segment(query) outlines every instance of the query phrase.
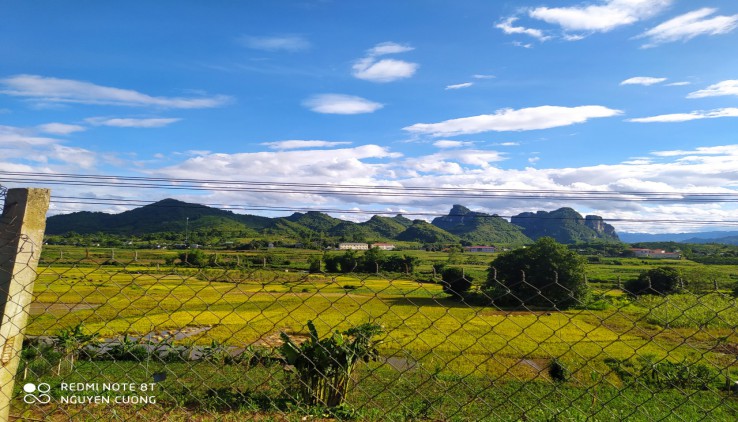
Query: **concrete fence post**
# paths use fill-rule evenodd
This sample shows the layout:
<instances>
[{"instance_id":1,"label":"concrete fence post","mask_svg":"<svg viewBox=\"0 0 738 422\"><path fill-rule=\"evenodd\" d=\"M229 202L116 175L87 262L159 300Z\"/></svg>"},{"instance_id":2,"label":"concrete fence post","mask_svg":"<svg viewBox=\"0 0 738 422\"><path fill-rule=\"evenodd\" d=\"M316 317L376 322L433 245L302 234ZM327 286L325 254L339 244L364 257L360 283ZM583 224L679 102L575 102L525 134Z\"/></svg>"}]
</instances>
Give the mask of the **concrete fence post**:
<instances>
[{"instance_id":1,"label":"concrete fence post","mask_svg":"<svg viewBox=\"0 0 738 422\"><path fill-rule=\"evenodd\" d=\"M29 314L37 268L46 224L46 214L49 206L50 194L49 189L30 188L8 190L0 223L0 312L2 316L0 324L0 422L8 421L16 374L19 364L24 333Z\"/></svg>"}]
</instances>

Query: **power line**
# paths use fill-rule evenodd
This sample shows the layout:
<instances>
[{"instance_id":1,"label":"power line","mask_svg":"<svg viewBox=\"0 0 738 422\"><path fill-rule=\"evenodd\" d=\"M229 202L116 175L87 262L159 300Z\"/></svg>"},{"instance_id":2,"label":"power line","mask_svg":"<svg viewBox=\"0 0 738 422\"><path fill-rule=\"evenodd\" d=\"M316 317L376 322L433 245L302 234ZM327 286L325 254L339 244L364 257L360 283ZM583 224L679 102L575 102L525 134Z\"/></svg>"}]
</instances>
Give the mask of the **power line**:
<instances>
[{"instance_id":1,"label":"power line","mask_svg":"<svg viewBox=\"0 0 738 422\"><path fill-rule=\"evenodd\" d=\"M713 193L697 192L612 191L536 189L481 188L459 187L399 186L378 185L374 186L347 184L275 182L257 181L232 181L226 180L94 175L17 172L0 171L0 176L4 176L10 181L29 184L37 184L118 188L155 189L177 190L293 194L331 196L368 196L431 198L444 198L527 199L570 200L584 201L709 202L738 202L738 192Z\"/></svg>"},{"instance_id":2,"label":"power line","mask_svg":"<svg viewBox=\"0 0 738 422\"><path fill-rule=\"evenodd\" d=\"M57 196L52 203L57 204L86 205L129 206L144 206L164 208L214 208L227 211L237 210L242 211L296 212L301 213L314 212L338 214L373 215L407 215L419 217L444 217L450 215L445 213L424 211L418 212L408 212L404 213L396 211L326 208L285 207L271 206L259 206L216 204L161 204L157 202L153 203L141 200L112 199L66 196ZM607 223L614 222L642 223L692 225L696 224L703 225L719 224L724 225L738 225L738 220L696 220L674 219L652 219L607 218L602 220ZM573 220L578 219L573 217L557 217L533 215L504 215L494 214L480 215L477 211L463 216L467 219L475 218L480 219L488 218L519 219L558 220ZM78 211L70 209L69 211Z\"/></svg>"}]
</instances>

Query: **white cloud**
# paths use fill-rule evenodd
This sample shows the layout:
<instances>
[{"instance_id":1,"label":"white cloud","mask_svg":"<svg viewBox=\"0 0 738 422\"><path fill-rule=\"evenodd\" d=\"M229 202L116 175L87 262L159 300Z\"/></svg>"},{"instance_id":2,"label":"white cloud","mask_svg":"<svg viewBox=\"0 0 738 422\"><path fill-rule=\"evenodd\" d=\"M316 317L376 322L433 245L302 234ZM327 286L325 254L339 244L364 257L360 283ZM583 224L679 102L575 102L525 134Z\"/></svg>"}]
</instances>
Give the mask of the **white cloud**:
<instances>
[{"instance_id":1,"label":"white cloud","mask_svg":"<svg viewBox=\"0 0 738 422\"><path fill-rule=\"evenodd\" d=\"M418 123L402 129L414 133L436 136L447 136L478 133L490 131L520 131L544 129L571 125L584 122L593 118L610 117L622 114L619 110L610 109L603 106L590 105L575 107L545 106L526 108L516 110L510 109L498 110L496 113L448 120L438 123Z\"/></svg>"},{"instance_id":2,"label":"white cloud","mask_svg":"<svg viewBox=\"0 0 738 422\"><path fill-rule=\"evenodd\" d=\"M248 48L267 51L280 51L295 52L307 50L311 48L311 44L308 40L301 36L293 35L283 35L279 36L241 36L238 40L241 44Z\"/></svg>"},{"instance_id":3,"label":"white cloud","mask_svg":"<svg viewBox=\"0 0 738 422\"><path fill-rule=\"evenodd\" d=\"M86 122L94 126L107 126L114 127L137 128L152 128L163 127L182 120L179 118L118 118L96 117L84 119Z\"/></svg>"},{"instance_id":4,"label":"white cloud","mask_svg":"<svg viewBox=\"0 0 738 422\"><path fill-rule=\"evenodd\" d=\"M352 67L354 77L365 80L381 83L391 82L401 79L408 78L414 75L419 66L418 64L396 59L379 59L381 55L402 53L413 50L412 47L391 42L377 44L377 45L367 51L367 56L356 61Z\"/></svg>"},{"instance_id":5,"label":"white cloud","mask_svg":"<svg viewBox=\"0 0 738 422\"><path fill-rule=\"evenodd\" d=\"M721 203L685 203L694 194L736 195L735 163L738 158L738 145L706 146L691 150L655 151L648 156L613 164L563 168L533 168L546 157L535 154L529 156L531 165L523 169L506 169L495 166L506 157L498 151L467 149L446 150L416 157L404 157L376 144L352 148L321 150L281 151L235 154L211 154L190 158L179 164L149 172L156 175L204 179L239 180L239 169L248 167L251 174L266 182L295 181L321 184L319 189L289 192L267 189L262 192L212 192L210 201L220 203L267 203L277 206L328 206L340 209L402 208L410 215L413 211L447 212L450 205L460 200L457 193L447 191L454 188L475 194L464 194L463 205L503 215L514 215L522 211L549 210L568 205L583 213L602 215L606 219L650 220L646 223L613 221L618 230L657 231L684 230L704 220L735 220L736 205L729 201ZM344 189L339 185L362 185L368 194L349 195L356 188ZM543 195L532 206L530 197L533 191L554 192ZM404 190L420 186L424 188L423 195L412 195ZM658 201L649 201L647 197L626 192L648 192ZM600 200L595 194L582 195L582 191L603 193ZM671 221L660 224L654 221L662 219ZM382 185L383 190L371 190Z\"/></svg>"},{"instance_id":6,"label":"white cloud","mask_svg":"<svg viewBox=\"0 0 738 422\"><path fill-rule=\"evenodd\" d=\"M59 145L53 145L48 154L48 159L58 161L67 164L72 164L76 167L83 169L89 169L94 167L97 162L97 155L93 152L82 148Z\"/></svg>"},{"instance_id":7,"label":"white cloud","mask_svg":"<svg viewBox=\"0 0 738 422\"><path fill-rule=\"evenodd\" d=\"M484 150L457 149L453 150L447 150L424 156L407 158L401 161L403 170L415 171L425 173L448 174L463 174L467 171L463 165L476 167L484 169L492 167L490 163L499 162L505 160L504 155L496 151Z\"/></svg>"},{"instance_id":8,"label":"white cloud","mask_svg":"<svg viewBox=\"0 0 738 422\"><path fill-rule=\"evenodd\" d=\"M567 41L579 41L586 38L586 35L580 34L563 34L563 39Z\"/></svg>"},{"instance_id":9,"label":"white cloud","mask_svg":"<svg viewBox=\"0 0 738 422\"><path fill-rule=\"evenodd\" d=\"M513 41L512 44L513 45L517 47L525 48L528 49L533 48L533 44L529 43L524 43L517 41Z\"/></svg>"},{"instance_id":10,"label":"white cloud","mask_svg":"<svg viewBox=\"0 0 738 422\"><path fill-rule=\"evenodd\" d=\"M474 74L472 77L476 79L493 79L497 77L495 75L487 74Z\"/></svg>"},{"instance_id":11,"label":"white cloud","mask_svg":"<svg viewBox=\"0 0 738 422\"><path fill-rule=\"evenodd\" d=\"M738 96L738 80L726 80L709 86L705 89L696 91L688 94L686 98L701 98L719 96L726 96L733 95Z\"/></svg>"},{"instance_id":12,"label":"white cloud","mask_svg":"<svg viewBox=\"0 0 738 422\"><path fill-rule=\"evenodd\" d=\"M97 85L89 82L32 75L17 75L0 80L0 94L29 98L42 104L70 103L138 107L154 107L188 109L208 108L219 107L232 101L231 97L222 95L207 97L155 97L132 90Z\"/></svg>"},{"instance_id":13,"label":"white cloud","mask_svg":"<svg viewBox=\"0 0 738 422\"><path fill-rule=\"evenodd\" d=\"M377 61L373 58L364 58L353 64L353 74L356 78L381 83L390 82L406 78L413 76L419 66L418 64L394 59L382 59Z\"/></svg>"},{"instance_id":14,"label":"white cloud","mask_svg":"<svg viewBox=\"0 0 738 422\"><path fill-rule=\"evenodd\" d=\"M701 35L717 35L729 33L735 29L738 25L738 14L730 16L716 16L707 18L718 10L713 8L702 8L676 17L665 22L641 34L636 38L647 38L647 43L642 47L647 48L654 47L664 43L680 41L687 41Z\"/></svg>"},{"instance_id":15,"label":"white cloud","mask_svg":"<svg viewBox=\"0 0 738 422\"><path fill-rule=\"evenodd\" d=\"M540 41L545 41L550 39L552 37L544 35L540 29L528 28L520 26L513 26L513 23L519 19L516 17L510 17L495 25L496 28L501 29L504 33L508 35L517 34L527 35L535 38Z\"/></svg>"},{"instance_id":16,"label":"white cloud","mask_svg":"<svg viewBox=\"0 0 738 422\"><path fill-rule=\"evenodd\" d=\"M57 143L57 139L46 137L39 137L34 135L32 131L25 129L9 126L4 126L0 125L0 146L18 146L22 145L31 146L49 145Z\"/></svg>"},{"instance_id":17,"label":"white cloud","mask_svg":"<svg viewBox=\"0 0 738 422\"><path fill-rule=\"evenodd\" d=\"M655 151L650 154L660 157L690 156L695 155L707 156L716 155L738 156L738 145L721 145L723 146L702 147L698 147L693 150L675 150Z\"/></svg>"},{"instance_id":18,"label":"white cloud","mask_svg":"<svg viewBox=\"0 0 738 422\"><path fill-rule=\"evenodd\" d=\"M604 32L610 31L618 27L631 24L654 16L663 11L672 4L674 0L604 0L596 4L568 7L538 7L527 11L530 17L560 26L567 31Z\"/></svg>"},{"instance_id":19,"label":"white cloud","mask_svg":"<svg viewBox=\"0 0 738 422\"><path fill-rule=\"evenodd\" d=\"M194 177L228 179L230 175L236 179L242 175L242 169L249 168L249 176L262 178L266 181L273 180L299 180L303 181L364 179L377 176L383 166L379 164L363 163L364 159L400 158L400 154L391 152L387 148L375 145L364 145L353 148L318 150L275 151L265 152L226 154L214 153L190 158L177 165L157 170L156 173L175 177Z\"/></svg>"},{"instance_id":20,"label":"white cloud","mask_svg":"<svg viewBox=\"0 0 738 422\"><path fill-rule=\"evenodd\" d=\"M621 82L620 85L639 85L648 86L656 84L663 82L667 80L667 78L659 77L632 77Z\"/></svg>"},{"instance_id":21,"label":"white cloud","mask_svg":"<svg viewBox=\"0 0 738 422\"><path fill-rule=\"evenodd\" d=\"M682 122L694 120L719 118L724 117L738 117L738 108L723 108L707 111L694 111L690 113L681 113L661 115L649 117L628 119L628 121L641 123L664 122Z\"/></svg>"},{"instance_id":22,"label":"white cloud","mask_svg":"<svg viewBox=\"0 0 738 422\"><path fill-rule=\"evenodd\" d=\"M23 169L16 171L40 172L56 171L70 173L84 169L91 169L98 161L98 155L92 151L81 148L62 145L62 141L57 138L36 136L36 132L42 130L41 126L31 129L8 126L0 126L0 169ZM58 135L65 135L69 133L70 128L49 126L46 133L56 131Z\"/></svg>"},{"instance_id":23,"label":"white cloud","mask_svg":"<svg viewBox=\"0 0 738 422\"><path fill-rule=\"evenodd\" d=\"M271 149L282 150L314 148L327 148L342 145L351 144L351 142L341 142L318 140L285 140L283 141L267 142L260 144L267 146Z\"/></svg>"},{"instance_id":24,"label":"white cloud","mask_svg":"<svg viewBox=\"0 0 738 422\"><path fill-rule=\"evenodd\" d=\"M473 144L472 142L461 141L451 140L439 140L435 142L434 141L433 145L438 148L444 149L449 148L459 148L469 146Z\"/></svg>"},{"instance_id":25,"label":"white cloud","mask_svg":"<svg viewBox=\"0 0 738 422\"><path fill-rule=\"evenodd\" d=\"M389 54L395 54L407 52L414 50L414 48L408 45L391 42L384 42L376 45L372 48L367 51L369 56L377 56Z\"/></svg>"},{"instance_id":26,"label":"white cloud","mask_svg":"<svg viewBox=\"0 0 738 422\"><path fill-rule=\"evenodd\" d=\"M685 81L678 81L680 82L675 82L667 84L665 85L668 86L684 86L691 85L691 82Z\"/></svg>"},{"instance_id":27,"label":"white cloud","mask_svg":"<svg viewBox=\"0 0 738 422\"><path fill-rule=\"evenodd\" d=\"M465 88L470 87L474 84L470 82L465 82L467 83L461 83L457 84L449 85L444 88L447 90L453 90Z\"/></svg>"},{"instance_id":28,"label":"white cloud","mask_svg":"<svg viewBox=\"0 0 738 422\"><path fill-rule=\"evenodd\" d=\"M51 134L60 135L65 135L77 132L85 131L87 129L85 127L77 125L60 123L50 123L37 126L37 129L42 132Z\"/></svg>"},{"instance_id":29,"label":"white cloud","mask_svg":"<svg viewBox=\"0 0 738 422\"><path fill-rule=\"evenodd\" d=\"M311 97L303 101L303 105L314 112L329 114L354 114L371 113L380 109L385 105L356 96L337 94L320 94Z\"/></svg>"}]
</instances>

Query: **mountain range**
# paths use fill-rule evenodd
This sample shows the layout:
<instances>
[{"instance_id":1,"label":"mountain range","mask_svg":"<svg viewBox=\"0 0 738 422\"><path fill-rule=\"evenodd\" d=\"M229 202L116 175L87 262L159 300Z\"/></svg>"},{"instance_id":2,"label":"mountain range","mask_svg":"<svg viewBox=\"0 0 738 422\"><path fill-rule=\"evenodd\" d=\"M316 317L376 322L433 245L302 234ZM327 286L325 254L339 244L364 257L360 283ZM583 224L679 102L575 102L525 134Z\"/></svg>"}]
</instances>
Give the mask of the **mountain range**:
<instances>
[{"instance_id":1,"label":"mountain range","mask_svg":"<svg viewBox=\"0 0 738 422\"><path fill-rule=\"evenodd\" d=\"M717 243L738 245L738 231L712 231L708 232L674 233L651 234L649 233L620 233L621 240L628 243L649 242L668 242L691 243Z\"/></svg>"},{"instance_id":2,"label":"mountain range","mask_svg":"<svg viewBox=\"0 0 738 422\"><path fill-rule=\"evenodd\" d=\"M438 217L429 222L422 220L411 220L401 215L389 217L375 215L365 222L358 223L339 219L318 211L296 212L286 217L268 217L234 213L229 211L171 199L161 201L117 214L85 211L52 216L47 219L47 235L60 235L72 232L83 234L101 233L139 236L166 233L174 234L187 232L246 238L273 237L289 238L298 241L322 239L359 242L374 241L402 241L426 243L459 243L483 245L498 244L520 245L530 243L543 236L550 236L562 243L572 243L595 240L618 241L614 228L597 216L583 216L569 207L549 212L523 213L513 217L511 222L497 215L473 211L461 205L453 205L448 215Z\"/></svg>"}]
</instances>

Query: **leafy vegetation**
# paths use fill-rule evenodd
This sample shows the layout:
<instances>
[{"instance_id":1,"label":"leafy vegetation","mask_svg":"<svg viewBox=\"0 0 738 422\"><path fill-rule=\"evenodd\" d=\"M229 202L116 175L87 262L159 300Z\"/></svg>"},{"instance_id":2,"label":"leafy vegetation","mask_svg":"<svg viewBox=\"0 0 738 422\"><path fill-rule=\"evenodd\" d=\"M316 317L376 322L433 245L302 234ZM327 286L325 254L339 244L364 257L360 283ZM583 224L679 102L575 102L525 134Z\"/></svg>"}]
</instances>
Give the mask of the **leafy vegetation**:
<instances>
[{"instance_id":1,"label":"leafy vegetation","mask_svg":"<svg viewBox=\"0 0 738 422\"><path fill-rule=\"evenodd\" d=\"M379 355L376 347L379 343L372 338L381 333L382 329L379 325L368 323L353 327L341 333L337 331L331 336L321 340L312 321L308 321L309 339L298 345L286 333L280 333L284 344L279 348L288 365L287 369L294 372L296 376L296 388L300 392L299 396L307 405L315 405L319 404L330 407L340 406L345 400L356 364L361 360L365 362L375 361Z\"/></svg>"},{"instance_id":2,"label":"leafy vegetation","mask_svg":"<svg viewBox=\"0 0 738 422\"><path fill-rule=\"evenodd\" d=\"M637 279L628 281L625 285L626 291L636 296L646 294L659 294L663 295L677 292L683 289L683 280L681 274L676 268L670 267L659 267L642 272Z\"/></svg>"},{"instance_id":3,"label":"leafy vegetation","mask_svg":"<svg viewBox=\"0 0 738 422\"><path fill-rule=\"evenodd\" d=\"M528 248L521 248L501 255L492 262L485 287L490 291L495 304L515 307L524 306L563 309L584 305L588 301L589 291L585 276L585 262L583 258L559 244L552 238L544 237Z\"/></svg>"},{"instance_id":4,"label":"leafy vegetation","mask_svg":"<svg viewBox=\"0 0 738 422\"><path fill-rule=\"evenodd\" d=\"M28 334L48 336L84 321L88 331L120 340L119 363L110 366L110 355L95 356L93 361L76 359L75 371L62 381L105 379L109 368L125 370L114 381L148 379L151 371L165 370L174 376L162 383L161 403L173 416L186 404L192 413L183 418L209 417L203 408L229 412L224 420L314 417L363 420L452 419L471 420L642 419L678 411L680 418L699 420L707 415L728 420L738 417L738 402L716 391L727 378L738 379L733 357L738 343L734 329L738 324L735 299L730 296L738 271L728 266L706 266L686 260L667 262L684 274L687 287L700 286L697 294L686 292L664 296L629 297L618 288L617 278L635 279L643 272L664 265L664 261L604 256L586 267L600 306L581 310L533 312L474 306L447 298L442 283L432 282L433 266L464 267L464 274L483 281L494 254L471 254L456 248L445 252L405 251L398 253L374 251L361 263L367 253L348 252L366 272L305 272L313 265L326 263L322 252L290 249L243 251L205 251L207 266L164 266L165 259L177 260L178 251L135 251L119 251L109 266L110 249L95 249L46 247L34 296L37 303L69 305L31 316ZM345 332L367 320L381 321L387 334L377 349L381 359L354 367L351 379L358 384L344 396L344 405L330 410L320 404L308 405L295 392L296 372L285 372L270 353L281 331L288 332L296 345L310 336L303 323L311 318L317 332ZM607 357L640 368L641 356L656 355L655 362L703 366L720 377L708 384L661 383L652 385L627 380L604 362ZM60 380L54 373L56 349L37 353L25 352L29 359L21 367L31 374L43 373L52 384ZM152 328L174 330L207 326L202 334L170 344L140 341ZM376 274L376 263L391 257L416 259L415 273ZM553 359L561 363L568 377L554 386ZM182 359L192 349L208 350L200 360ZM141 350L126 360L123 342ZM157 347L171 351L171 360L150 352ZM685 371L663 364L657 370L669 374ZM394 369L388 359L399 359L402 370ZM255 345L267 342L272 345L264 350ZM158 412L162 407L150 406L146 412ZM637 378L648 373L637 369Z\"/></svg>"},{"instance_id":5,"label":"leafy vegetation","mask_svg":"<svg viewBox=\"0 0 738 422\"><path fill-rule=\"evenodd\" d=\"M647 354L628 360L607 359L605 361L622 380L627 383L632 383L659 388L678 388L684 390L705 390L716 387L723 381L714 369L704 364L684 361L674 362L659 358L655 355Z\"/></svg>"},{"instance_id":6,"label":"leafy vegetation","mask_svg":"<svg viewBox=\"0 0 738 422\"><path fill-rule=\"evenodd\" d=\"M446 293L457 299L462 297L472 286L473 278L471 275L465 274L463 268L453 267L447 267L442 270L441 276L444 294Z\"/></svg>"}]
</instances>

